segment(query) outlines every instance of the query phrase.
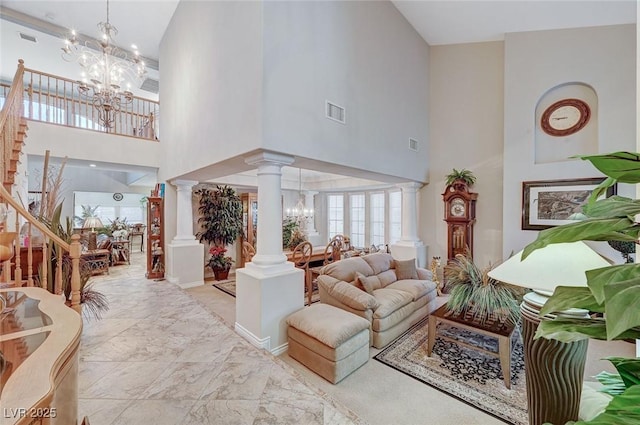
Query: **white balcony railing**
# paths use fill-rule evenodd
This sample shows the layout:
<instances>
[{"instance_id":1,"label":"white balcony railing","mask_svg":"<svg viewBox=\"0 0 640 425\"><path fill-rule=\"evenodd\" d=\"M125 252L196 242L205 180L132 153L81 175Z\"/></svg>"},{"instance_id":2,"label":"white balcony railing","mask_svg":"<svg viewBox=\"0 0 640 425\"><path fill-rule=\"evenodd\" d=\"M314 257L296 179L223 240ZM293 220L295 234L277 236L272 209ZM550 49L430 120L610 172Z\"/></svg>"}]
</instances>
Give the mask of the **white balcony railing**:
<instances>
[{"instance_id":1,"label":"white balcony railing","mask_svg":"<svg viewBox=\"0 0 640 425\"><path fill-rule=\"evenodd\" d=\"M132 104L117 113L113 128L107 129L98 123L98 112L90 101L80 98L78 89L80 82L25 68L23 82L25 92L24 101L24 117L28 119L72 127L157 141L159 137L158 130L159 102L134 96ZM9 85L0 83L0 108L2 107L9 91Z\"/></svg>"}]
</instances>

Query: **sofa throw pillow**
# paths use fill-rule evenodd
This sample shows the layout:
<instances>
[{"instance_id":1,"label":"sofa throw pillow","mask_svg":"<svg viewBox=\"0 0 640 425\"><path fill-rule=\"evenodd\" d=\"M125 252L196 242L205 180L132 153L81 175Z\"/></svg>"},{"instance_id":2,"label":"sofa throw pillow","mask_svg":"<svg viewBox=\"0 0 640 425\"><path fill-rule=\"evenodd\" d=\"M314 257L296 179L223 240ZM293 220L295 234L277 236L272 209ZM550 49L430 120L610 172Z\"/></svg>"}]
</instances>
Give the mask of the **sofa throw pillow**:
<instances>
[{"instance_id":1,"label":"sofa throw pillow","mask_svg":"<svg viewBox=\"0 0 640 425\"><path fill-rule=\"evenodd\" d=\"M375 283L372 278L375 278L376 276L367 277L361 273L360 272L356 272L356 279L359 284L355 285L358 287L362 287L368 294L373 295L373 291L375 288Z\"/></svg>"},{"instance_id":2,"label":"sofa throw pillow","mask_svg":"<svg viewBox=\"0 0 640 425\"><path fill-rule=\"evenodd\" d=\"M395 264L396 274L398 280L409 279L418 279L415 259L411 259L407 260L395 260Z\"/></svg>"}]
</instances>

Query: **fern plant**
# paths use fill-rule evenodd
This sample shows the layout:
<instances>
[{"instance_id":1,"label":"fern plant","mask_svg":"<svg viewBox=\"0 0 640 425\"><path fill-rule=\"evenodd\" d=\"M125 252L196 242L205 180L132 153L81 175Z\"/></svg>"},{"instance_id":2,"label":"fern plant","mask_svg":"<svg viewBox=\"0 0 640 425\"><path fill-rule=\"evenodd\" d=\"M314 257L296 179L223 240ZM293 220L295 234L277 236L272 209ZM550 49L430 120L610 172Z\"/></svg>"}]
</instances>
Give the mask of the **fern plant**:
<instances>
[{"instance_id":1,"label":"fern plant","mask_svg":"<svg viewBox=\"0 0 640 425\"><path fill-rule=\"evenodd\" d=\"M520 320L519 307L522 294L521 289L498 281L488 276L488 272L494 267L490 264L487 268L480 269L474 262L468 250L464 255L459 254L443 269L447 288L450 288L450 295L446 305L448 309L457 315L471 314L474 320L483 323L488 319L493 316L516 323Z\"/></svg>"},{"instance_id":2,"label":"fern plant","mask_svg":"<svg viewBox=\"0 0 640 425\"><path fill-rule=\"evenodd\" d=\"M467 186L471 187L476 182L476 178L472 171L465 169L458 170L454 168L452 172L445 176L445 182L447 186L451 185L457 180L461 180L465 182Z\"/></svg>"}]
</instances>

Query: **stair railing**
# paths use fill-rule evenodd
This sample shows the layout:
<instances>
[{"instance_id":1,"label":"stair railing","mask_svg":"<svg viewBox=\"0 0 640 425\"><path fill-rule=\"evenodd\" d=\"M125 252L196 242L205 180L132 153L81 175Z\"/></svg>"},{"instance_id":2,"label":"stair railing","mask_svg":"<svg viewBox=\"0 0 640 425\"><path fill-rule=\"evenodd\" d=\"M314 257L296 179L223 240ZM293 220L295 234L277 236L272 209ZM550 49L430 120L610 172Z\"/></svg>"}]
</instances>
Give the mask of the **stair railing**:
<instances>
[{"instance_id":1,"label":"stair railing","mask_svg":"<svg viewBox=\"0 0 640 425\"><path fill-rule=\"evenodd\" d=\"M21 206L12 196L11 192L24 137L26 133L26 122L23 117L24 93L23 83L24 65L21 59L12 84L0 114L0 176L2 180L0 187L0 201L13 208L14 214L7 215L16 219L13 223L3 222L3 230L8 231L11 226L15 228L16 235L10 248L15 252L14 278L12 279L12 267L10 260L4 262L3 267L4 282L8 283L13 281L14 285L23 286L22 267L20 259L20 215L26 221L30 230L33 226L40 231L45 239L43 245L43 264L49 257L49 251L54 245L58 247L57 252L66 251L71 259L70 300L70 306L80 313L81 292L80 266L81 246L79 241L80 235L72 235L70 244L63 240ZM52 292L59 294L63 293L62 270L62 257L58 259ZM32 244L28 244L27 285L34 285L32 261ZM42 267L43 272L40 276L41 282L46 282L47 267Z\"/></svg>"}]
</instances>

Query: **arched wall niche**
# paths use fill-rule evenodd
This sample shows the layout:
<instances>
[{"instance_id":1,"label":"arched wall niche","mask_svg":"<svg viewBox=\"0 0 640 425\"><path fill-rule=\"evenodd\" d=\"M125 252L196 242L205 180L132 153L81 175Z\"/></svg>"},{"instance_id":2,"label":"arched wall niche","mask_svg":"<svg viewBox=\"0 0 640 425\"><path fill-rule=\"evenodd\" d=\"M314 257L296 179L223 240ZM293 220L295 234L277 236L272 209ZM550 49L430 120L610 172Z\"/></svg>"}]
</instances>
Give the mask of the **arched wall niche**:
<instances>
[{"instance_id":1,"label":"arched wall niche","mask_svg":"<svg viewBox=\"0 0 640 425\"><path fill-rule=\"evenodd\" d=\"M535 149L535 163L540 164L567 161L573 161L572 156L594 154L599 153L598 146L598 99L596 91L590 85L580 82L569 82L552 87L542 95L536 106L535 113L535 137L534 141ZM541 118L548 107L564 99L580 99L589 106L591 115L587 124L580 130L573 134L565 136L553 136L543 131L541 124Z\"/></svg>"}]
</instances>

